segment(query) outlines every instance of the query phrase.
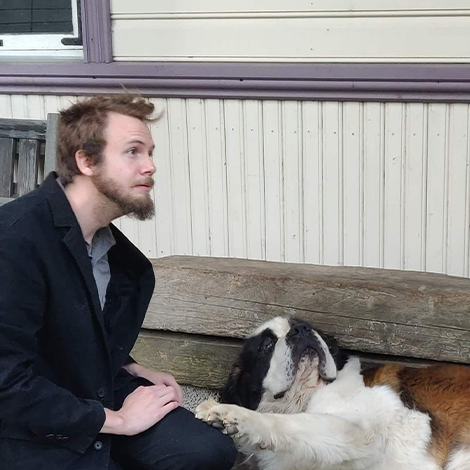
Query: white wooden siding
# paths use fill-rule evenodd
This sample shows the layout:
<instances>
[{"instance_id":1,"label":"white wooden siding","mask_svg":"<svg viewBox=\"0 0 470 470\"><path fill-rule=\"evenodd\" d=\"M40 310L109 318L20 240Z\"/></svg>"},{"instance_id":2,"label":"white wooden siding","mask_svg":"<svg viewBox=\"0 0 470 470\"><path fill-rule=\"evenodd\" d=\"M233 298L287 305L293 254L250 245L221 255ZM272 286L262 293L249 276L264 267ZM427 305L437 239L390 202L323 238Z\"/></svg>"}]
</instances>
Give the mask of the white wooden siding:
<instances>
[{"instance_id":1,"label":"white wooden siding","mask_svg":"<svg viewBox=\"0 0 470 470\"><path fill-rule=\"evenodd\" d=\"M288 2L284 0L243 0L235 2L216 0L161 0L157 2L150 0L111 0L114 57L116 61L233 61L294 62L470 62L470 6L468 0L382 0L378 2L374 0L299 0Z\"/></svg>"},{"instance_id":2,"label":"white wooden siding","mask_svg":"<svg viewBox=\"0 0 470 470\"><path fill-rule=\"evenodd\" d=\"M126 217L116 222L149 258L175 254L239 257L291 262L367 266L440 272L469 277L470 234L469 104L449 104L354 103L238 100L153 99L163 117L151 127L155 142L156 184L154 189L157 217L152 221L138 222ZM0 117L45 119L46 113L68 106L74 97L0 95Z\"/></svg>"}]
</instances>

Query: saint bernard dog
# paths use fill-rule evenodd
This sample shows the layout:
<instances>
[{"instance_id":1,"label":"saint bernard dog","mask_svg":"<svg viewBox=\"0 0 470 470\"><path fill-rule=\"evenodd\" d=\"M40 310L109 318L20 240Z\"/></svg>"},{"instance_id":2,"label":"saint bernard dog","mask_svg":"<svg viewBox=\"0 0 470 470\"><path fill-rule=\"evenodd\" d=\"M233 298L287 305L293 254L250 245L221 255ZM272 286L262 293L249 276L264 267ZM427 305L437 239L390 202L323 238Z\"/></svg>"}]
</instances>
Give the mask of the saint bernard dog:
<instances>
[{"instance_id":1,"label":"saint bernard dog","mask_svg":"<svg viewBox=\"0 0 470 470\"><path fill-rule=\"evenodd\" d=\"M306 322L278 317L262 325L247 339L239 358L233 367L220 404L211 399L198 405L196 416L232 436L241 453L255 456L260 470L470 470L470 367L445 365L421 369L390 365L362 372L359 358L346 356L333 339L315 330Z\"/></svg>"}]
</instances>

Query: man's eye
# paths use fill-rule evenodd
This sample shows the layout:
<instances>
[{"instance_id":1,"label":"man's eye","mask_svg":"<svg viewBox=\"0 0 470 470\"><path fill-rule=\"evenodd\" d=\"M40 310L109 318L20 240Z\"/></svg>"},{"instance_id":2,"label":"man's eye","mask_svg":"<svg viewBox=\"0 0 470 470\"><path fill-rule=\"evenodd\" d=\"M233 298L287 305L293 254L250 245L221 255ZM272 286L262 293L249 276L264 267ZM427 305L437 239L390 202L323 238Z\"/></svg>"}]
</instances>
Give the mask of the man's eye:
<instances>
[{"instance_id":1,"label":"man's eye","mask_svg":"<svg viewBox=\"0 0 470 470\"><path fill-rule=\"evenodd\" d=\"M137 153L137 149L135 148L130 148L132 149L128 149L127 153L131 155L136 155Z\"/></svg>"}]
</instances>

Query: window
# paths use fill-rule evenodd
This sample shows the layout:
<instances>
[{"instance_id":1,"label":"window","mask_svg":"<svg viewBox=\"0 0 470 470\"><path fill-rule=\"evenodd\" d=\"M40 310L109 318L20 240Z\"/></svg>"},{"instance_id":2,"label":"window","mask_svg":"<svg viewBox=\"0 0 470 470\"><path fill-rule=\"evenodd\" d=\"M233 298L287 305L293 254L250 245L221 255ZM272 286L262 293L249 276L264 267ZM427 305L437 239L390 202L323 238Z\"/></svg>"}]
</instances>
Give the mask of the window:
<instances>
[{"instance_id":1,"label":"window","mask_svg":"<svg viewBox=\"0 0 470 470\"><path fill-rule=\"evenodd\" d=\"M12 57L25 58L83 58L83 49L80 28L80 0L0 0L0 58L12 59Z\"/></svg>"}]
</instances>

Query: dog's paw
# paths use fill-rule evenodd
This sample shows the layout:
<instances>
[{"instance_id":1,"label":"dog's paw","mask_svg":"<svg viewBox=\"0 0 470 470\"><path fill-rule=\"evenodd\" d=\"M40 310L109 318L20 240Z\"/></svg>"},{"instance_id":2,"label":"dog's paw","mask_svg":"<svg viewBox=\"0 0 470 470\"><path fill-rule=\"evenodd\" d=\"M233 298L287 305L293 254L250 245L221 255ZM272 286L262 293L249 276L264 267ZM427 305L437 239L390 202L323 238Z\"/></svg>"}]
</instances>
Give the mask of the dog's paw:
<instances>
[{"instance_id":1,"label":"dog's paw","mask_svg":"<svg viewBox=\"0 0 470 470\"><path fill-rule=\"evenodd\" d=\"M204 420L203 416L207 413L210 409L219 404L212 398L210 398L200 403L196 408L195 413L197 418L200 419Z\"/></svg>"},{"instance_id":2,"label":"dog's paw","mask_svg":"<svg viewBox=\"0 0 470 470\"><path fill-rule=\"evenodd\" d=\"M219 405L213 398L209 398L209 399L199 404L196 408L195 413L195 417L219 429L223 429L223 426L218 424L218 422L214 421L212 417L211 410L218 405Z\"/></svg>"},{"instance_id":3,"label":"dog's paw","mask_svg":"<svg viewBox=\"0 0 470 470\"><path fill-rule=\"evenodd\" d=\"M250 411L235 405L218 404L214 402L211 407L206 401L200 405L196 411L196 417L219 429L221 429L223 433L234 437L239 438L246 434L247 430L247 423Z\"/></svg>"}]
</instances>

